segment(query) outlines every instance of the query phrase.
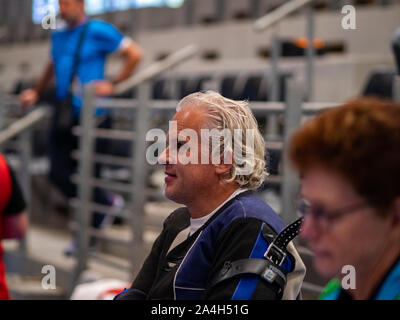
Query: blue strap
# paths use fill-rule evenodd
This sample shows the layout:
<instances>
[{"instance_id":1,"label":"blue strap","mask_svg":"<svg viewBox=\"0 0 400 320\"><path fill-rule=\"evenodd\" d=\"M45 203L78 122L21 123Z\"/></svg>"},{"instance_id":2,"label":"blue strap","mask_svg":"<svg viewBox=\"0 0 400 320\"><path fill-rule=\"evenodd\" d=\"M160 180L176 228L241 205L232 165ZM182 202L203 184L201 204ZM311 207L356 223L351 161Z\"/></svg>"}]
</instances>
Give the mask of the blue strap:
<instances>
[{"instance_id":1,"label":"blue strap","mask_svg":"<svg viewBox=\"0 0 400 320\"><path fill-rule=\"evenodd\" d=\"M340 289L333 291L330 293L319 299L320 300L338 300L338 298L340 294Z\"/></svg>"},{"instance_id":2,"label":"blue strap","mask_svg":"<svg viewBox=\"0 0 400 320\"><path fill-rule=\"evenodd\" d=\"M400 292L400 258L399 260L393 269L385 280L375 299L376 300L394 300L399 296Z\"/></svg>"},{"instance_id":3,"label":"blue strap","mask_svg":"<svg viewBox=\"0 0 400 320\"><path fill-rule=\"evenodd\" d=\"M253 294L256 288L259 281L260 280L258 276L254 275L255 276L250 276L242 277L239 282L233 295L231 299L234 300L249 300ZM269 246L269 244L266 240L262 234L262 228L261 226L259 233L252 251L249 258L263 258L266 251ZM291 267L290 260L286 257L286 262L282 266L286 274Z\"/></svg>"},{"instance_id":4,"label":"blue strap","mask_svg":"<svg viewBox=\"0 0 400 320\"><path fill-rule=\"evenodd\" d=\"M257 285L259 280L257 276L252 277L245 277L241 278L231 299L234 300L249 300L251 297ZM250 258L262 258L265 252L268 247L268 242L264 238L260 229L256 242L250 255Z\"/></svg>"}]
</instances>

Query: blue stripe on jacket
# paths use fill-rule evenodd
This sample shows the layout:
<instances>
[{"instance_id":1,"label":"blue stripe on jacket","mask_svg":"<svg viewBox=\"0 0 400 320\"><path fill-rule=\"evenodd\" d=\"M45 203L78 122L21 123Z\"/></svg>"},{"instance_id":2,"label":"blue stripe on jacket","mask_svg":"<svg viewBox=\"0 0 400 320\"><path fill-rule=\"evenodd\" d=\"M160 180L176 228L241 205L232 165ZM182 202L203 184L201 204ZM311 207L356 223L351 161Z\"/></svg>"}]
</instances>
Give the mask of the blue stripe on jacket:
<instances>
[{"instance_id":1,"label":"blue stripe on jacket","mask_svg":"<svg viewBox=\"0 0 400 320\"><path fill-rule=\"evenodd\" d=\"M242 218L255 218L266 223L270 226L278 233L284 228L284 223L276 213L263 201L254 194L248 194L237 198L227 207L215 217L207 227L203 231L186 255L176 275L174 283L176 299L186 299L190 296L190 299L200 299L203 295L207 280L209 271L211 267L217 245L217 240L221 233L236 220ZM263 237L260 231L252 250L251 257L262 257L268 247L268 243ZM254 287L253 292L256 285L251 281L243 279L245 285ZM232 297L238 297L242 289L237 289L237 294ZM192 295L188 295L188 289L194 290ZM192 276L196 273L196 277Z\"/></svg>"}]
</instances>

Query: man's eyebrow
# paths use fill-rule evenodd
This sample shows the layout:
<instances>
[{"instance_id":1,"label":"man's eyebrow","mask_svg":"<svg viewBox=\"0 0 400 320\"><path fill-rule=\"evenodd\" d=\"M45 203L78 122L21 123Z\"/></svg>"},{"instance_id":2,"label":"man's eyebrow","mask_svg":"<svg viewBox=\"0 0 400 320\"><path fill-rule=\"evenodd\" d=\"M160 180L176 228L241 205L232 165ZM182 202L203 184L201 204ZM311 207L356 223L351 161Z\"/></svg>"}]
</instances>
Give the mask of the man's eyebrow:
<instances>
[{"instance_id":1,"label":"man's eyebrow","mask_svg":"<svg viewBox=\"0 0 400 320\"><path fill-rule=\"evenodd\" d=\"M189 137L184 135L180 135L178 134L179 135L171 138L172 141L176 141L182 144L184 144L190 141L190 139L186 139L191 137ZM166 139L167 145L169 145L170 138L169 134L167 134ZM180 140L178 139L179 137L180 139Z\"/></svg>"},{"instance_id":2,"label":"man's eyebrow","mask_svg":"<svg viewBox=\"0 0 400 320\"><path fill-rule=\"evenodd\" d=\"M186 135L181 135L179 132L177 136L172 136L171 140L176 140L180 139L179 142L188 142L188 140L186 139L190 138L190 137ZM169 141L170 137L169 132L166 136L167 141Z\"/></svg>"}]
</instances>

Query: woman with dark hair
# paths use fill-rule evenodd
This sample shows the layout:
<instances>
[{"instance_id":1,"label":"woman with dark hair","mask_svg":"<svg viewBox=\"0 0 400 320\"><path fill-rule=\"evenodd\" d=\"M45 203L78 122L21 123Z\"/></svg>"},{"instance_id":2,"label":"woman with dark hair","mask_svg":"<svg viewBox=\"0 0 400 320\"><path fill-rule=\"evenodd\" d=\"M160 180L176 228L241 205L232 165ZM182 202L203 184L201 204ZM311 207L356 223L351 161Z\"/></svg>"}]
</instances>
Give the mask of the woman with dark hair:
<instances>
[{"instance_id":1,"label":"woman with dark hair","mask_svg":"<svg viewBox=\"0 0 400 320\"><path fill-rule=\"evenodd\" d=\"M376 99L358 99L336 108L328 109L310 121L296 132L292 138L289 151L290 158L301 177L301 200L298 211L305 216L302 234L314 255L314 263L317 271L325 276L336 277L328 285L321 295L321 299L368 299L387 300L400 299L400 105ZM349 286L341 286L348 274L343 274L341 270L353 270L354 282Z\"/></svg>"}]
</instances>

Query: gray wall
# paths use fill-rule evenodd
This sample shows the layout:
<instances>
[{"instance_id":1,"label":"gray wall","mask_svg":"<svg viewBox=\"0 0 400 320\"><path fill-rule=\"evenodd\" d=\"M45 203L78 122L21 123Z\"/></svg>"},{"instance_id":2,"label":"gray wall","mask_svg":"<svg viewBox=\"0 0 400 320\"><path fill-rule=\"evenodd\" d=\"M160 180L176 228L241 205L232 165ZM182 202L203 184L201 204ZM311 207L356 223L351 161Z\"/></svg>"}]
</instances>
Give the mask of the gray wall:
<instances>
[{"instance_id":1,"label":"gray wall","mask_svg":"<svg viewBox=\"0 0 400 320\"><path fill-rule=\"evenodd\" d=\"M382 7L374 6L357 6L357 30L342 30L341 25L342 15L339 10L322 11L316 14L316 36L328 43L341 42L345 48L345 53L319 57L316 66L316 87L314 99L330 101L339 96L345 98L356 95L361 89L370 70L379 65L394 66L390 45L390 38L395 28L400 26L400 4ZM141 31L132 36L145 50L145 60L142 67L150 63L161 54L170 53L191 43L199 44L201 53L199 57L184 64L178 68L179 72L190 73L201 71L267 69L269 60L258 57L258 51L262 48L269 48L272 32L268 31L257 34L253 32L251 22L226 22L222 24L198 25ZM26 61L30 64L31 70L23 75L26 78L37 77L49 55L49 46L47 40L24 43L0 44L0 85L8 91L16 79L22 76L18 67ZM289 17L275 27L275 31L282 37L305 36L305 16L301 13L293 17ZM281 59L280 67L297 71L299 78L304 76L304 64L301 58ZM218 52L219 59L211 61L202 59L202 54L209 51ZM119 68L118 59L112 58L107 70L112 73ZM120 12L124 23L129 24L129 12ZM148 20L157 19L156 11L148 10ZM333 92L331 78L338 77L342 81L335 81L335 93Z\"/></svg>"}]
</instances>

